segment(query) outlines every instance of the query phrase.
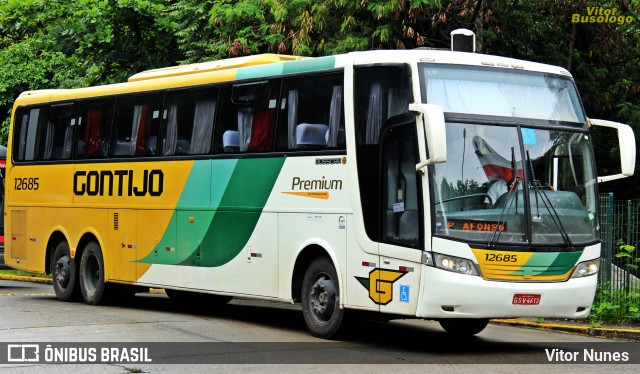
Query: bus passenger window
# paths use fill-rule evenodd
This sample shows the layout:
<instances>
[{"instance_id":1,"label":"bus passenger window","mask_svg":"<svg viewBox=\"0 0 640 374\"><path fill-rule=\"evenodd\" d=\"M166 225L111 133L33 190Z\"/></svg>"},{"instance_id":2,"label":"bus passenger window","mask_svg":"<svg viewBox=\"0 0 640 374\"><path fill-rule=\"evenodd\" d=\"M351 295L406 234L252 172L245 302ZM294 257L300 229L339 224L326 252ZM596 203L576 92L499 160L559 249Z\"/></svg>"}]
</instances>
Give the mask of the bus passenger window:
<instances>
[{"instance_id":1,"label":"bus passenger window","mask_svg":"<svg viewBox=\"0 0 640 374\"><path fill-rule=\"evenodd\" d=\"M162 116L162 140L158 146L162 155L208 154L211 149L211 140L217 106L217 89L208 88L204 89L175 91L167 94Z\"/></svg>"},{"instance_id":2,"label":"bus passenger window","mask_svg":"<svg viewBox=\"0 0 640 374\"><path fill-rule=\"evenodd\" d=\"M356 99L356 108L357 138L358 144L378 144L380 135L386 120L390 118L407 112L409 102L412 98L412 94L408 69L403 66L394 66L392 67L383 67L361 68L356 71L357 86Z\"/></svg>"},{"instance_id":3,"label":"bus passenger window","mask_svg":"<svg viewBox=\"0 0 640 374\"><path fill-rule=\"evenodd\" d=\"M344 148L345 143L344 132L343 97L342 74L324 74L312 77L306 76L287 79L284 84L284 96L279 107L282 111L278 133L278 150L330 148Z\"/></svg>"},{"instance_id":4,"label":"bus passenger window","mask_svg":"<svg viewBox=\"0 0 640 374\"><path fill-rule=\"evenodd\" d=\"M41 127L43 109L38 108L19 108L16 112L15 118L14 143L13 154L16 160L21 161L27 161L34 160L37 152L37 146L38 128Z\"/></svg>"},{"instance_id":5,"label":"bus passenger window","mask_svg":"<svg viewBox=\"0 0 640 374\"><path fill-rule=\"evenodd\" d=\"M216 151L225 153L246 152L268 152L273 150L280 80L235 85L223 88L220 99L221 103L216 136Z\"/></svg>"},{"instance_id":6,"label":"bus passenger window","mask_svg":"<svg viewBox=\"0 0 640 374\"><path fill-rule=\"evenodd\" d=\"M75 134L76 156L77 159L85 159L104 158L107 156L109 148L109 137L111 129L114 101L112 100L101 100L99 101L91 101L81 102L79 107Z\"/></svg>"},{"instance_id":7,"label":"bus passenger window","mask_svg":"<svg viewBox=\"0 0 640 374\"><path fill-rule=\"evenodd\" d=\"M54 160L69 159L71 155L73 136L73 129L76 123L75 112L75 104L64 104L60 105L51 105L49 108L41 137L42 143L40 149L40 160Z\"/></svg>"},{"instance_id":8,"label":"bus passenger window","mask_svg":"<svg viewBox=\"0 0 640 374\"><path fill-rule=\"evenodd\" d=\"M124 156L154 156L160 124L160 115L162 104L162 95L150 95L148 96L122 99L117 102L115 111L113 131L111 143L110 154L115 157Z\"/></svg>"}]
</instances>

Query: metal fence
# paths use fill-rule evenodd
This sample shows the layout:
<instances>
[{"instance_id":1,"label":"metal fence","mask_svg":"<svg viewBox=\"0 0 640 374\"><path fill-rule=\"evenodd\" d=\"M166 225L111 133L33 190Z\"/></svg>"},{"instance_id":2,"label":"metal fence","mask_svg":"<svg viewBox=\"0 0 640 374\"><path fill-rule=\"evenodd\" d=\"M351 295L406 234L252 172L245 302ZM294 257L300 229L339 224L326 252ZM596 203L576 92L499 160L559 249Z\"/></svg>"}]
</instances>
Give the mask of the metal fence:
<instances>
[{"instance_id":1,"label":"metal fence","mask_svg":"<svg viewBox=\"0 0 640 374\"><path fill-rule=\"evenodd\" d=\"M628 300L630 295L640 293L639 251L640 237L640 200L614 201L613 193L601 194L599 198L600 208L600 218L601 238L603 242L602 258L599 277L600 295L615 304L620 305L622 301ZM633 246L637 249L631 252L620 250L620 243ZM618 255L626 252L629 256ZM624 313L621 309L618 313Z\"/></svg>"}]
</instances>

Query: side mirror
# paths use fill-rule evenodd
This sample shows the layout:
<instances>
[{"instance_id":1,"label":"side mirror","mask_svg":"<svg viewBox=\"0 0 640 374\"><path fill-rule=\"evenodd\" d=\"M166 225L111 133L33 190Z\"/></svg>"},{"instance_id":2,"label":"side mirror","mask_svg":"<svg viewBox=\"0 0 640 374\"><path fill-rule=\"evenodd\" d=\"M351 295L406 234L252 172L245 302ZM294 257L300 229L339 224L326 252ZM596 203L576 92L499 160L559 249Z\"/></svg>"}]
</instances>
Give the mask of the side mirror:
<instances>
[{"instance_id":1,"label":"side mirror","mask_svg":"<svg viewBox=\"0 0 640 374\"><path fill-rule=\"evenodd\" d=\"M444 115L442 107L438 105L417 103L409 104L409 111L416 113L418 117L417 122L423 130L427 141L428 151L428 159L420 162L416 166L416 171L419 171L428 165L436 163L442 163L446 162L446 135Z\"/></svg>"},{"instance_id":2,"label":"side mirror","mask_svg":"<svg viewBox=\"0 0 640 374\"><path fill-rule=\"evenodd\" d=\"M601 183L634 175L636 156L636 150L635 137L633 131L630 126L620 123L597 119L589 119L590 126L596 126L613 128L617 130L619 143L621 172L620 174L598 177L598 182Z\"/></svg>"}]
</instances>

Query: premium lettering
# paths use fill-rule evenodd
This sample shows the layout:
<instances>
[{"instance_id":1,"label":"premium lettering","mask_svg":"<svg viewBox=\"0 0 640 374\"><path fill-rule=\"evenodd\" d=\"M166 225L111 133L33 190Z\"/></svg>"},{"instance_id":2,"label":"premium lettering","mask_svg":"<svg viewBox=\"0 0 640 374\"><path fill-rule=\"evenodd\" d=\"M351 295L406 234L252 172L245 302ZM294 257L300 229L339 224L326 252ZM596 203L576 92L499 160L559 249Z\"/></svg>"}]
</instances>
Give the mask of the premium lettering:
<instances>
[{"instance_id":1,"label":"premium lettering","mask_svg":"<svg viewBox=\"0 0 640 374\"><path fill-rule=\"evenodd\" d=\"M134 170L122 170L78 171L74 174L74 194L78 196L86 195L91 196L161 196L163 192L164 176L162 170L155 169L153 170L145 170L141 173L135 173Z\"/></svg>"},{"instance_id":2,"label":"premium lettering","mask_svg":"<svg viewBox=\"0 0 640 374\"><path fill-rule=\"evenodd\" d=\"M312 180L305 180L295 176L292 180L292 190L342 190L342 180L327 180L323 175L322 179Z\"/></svg>"}]
</instances>

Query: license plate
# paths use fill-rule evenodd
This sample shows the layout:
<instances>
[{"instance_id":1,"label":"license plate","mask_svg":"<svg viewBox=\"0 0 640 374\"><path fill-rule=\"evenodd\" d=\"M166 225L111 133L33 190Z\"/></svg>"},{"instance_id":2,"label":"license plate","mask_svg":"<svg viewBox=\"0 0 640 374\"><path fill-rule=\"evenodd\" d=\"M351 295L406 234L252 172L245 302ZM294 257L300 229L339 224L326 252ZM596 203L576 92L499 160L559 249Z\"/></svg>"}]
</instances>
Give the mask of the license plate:
<instances>
[{"instance_id":1,"label":"license plate","mask_svg":"<svg viewBox=\"0 0 640 374\"><path fill-rule=\"evenodd\" d=\"M541 298L541 294L514 294L512 301L512 304L517 305L538 305L540 302Z\"/></svg>"}]
</instances>

